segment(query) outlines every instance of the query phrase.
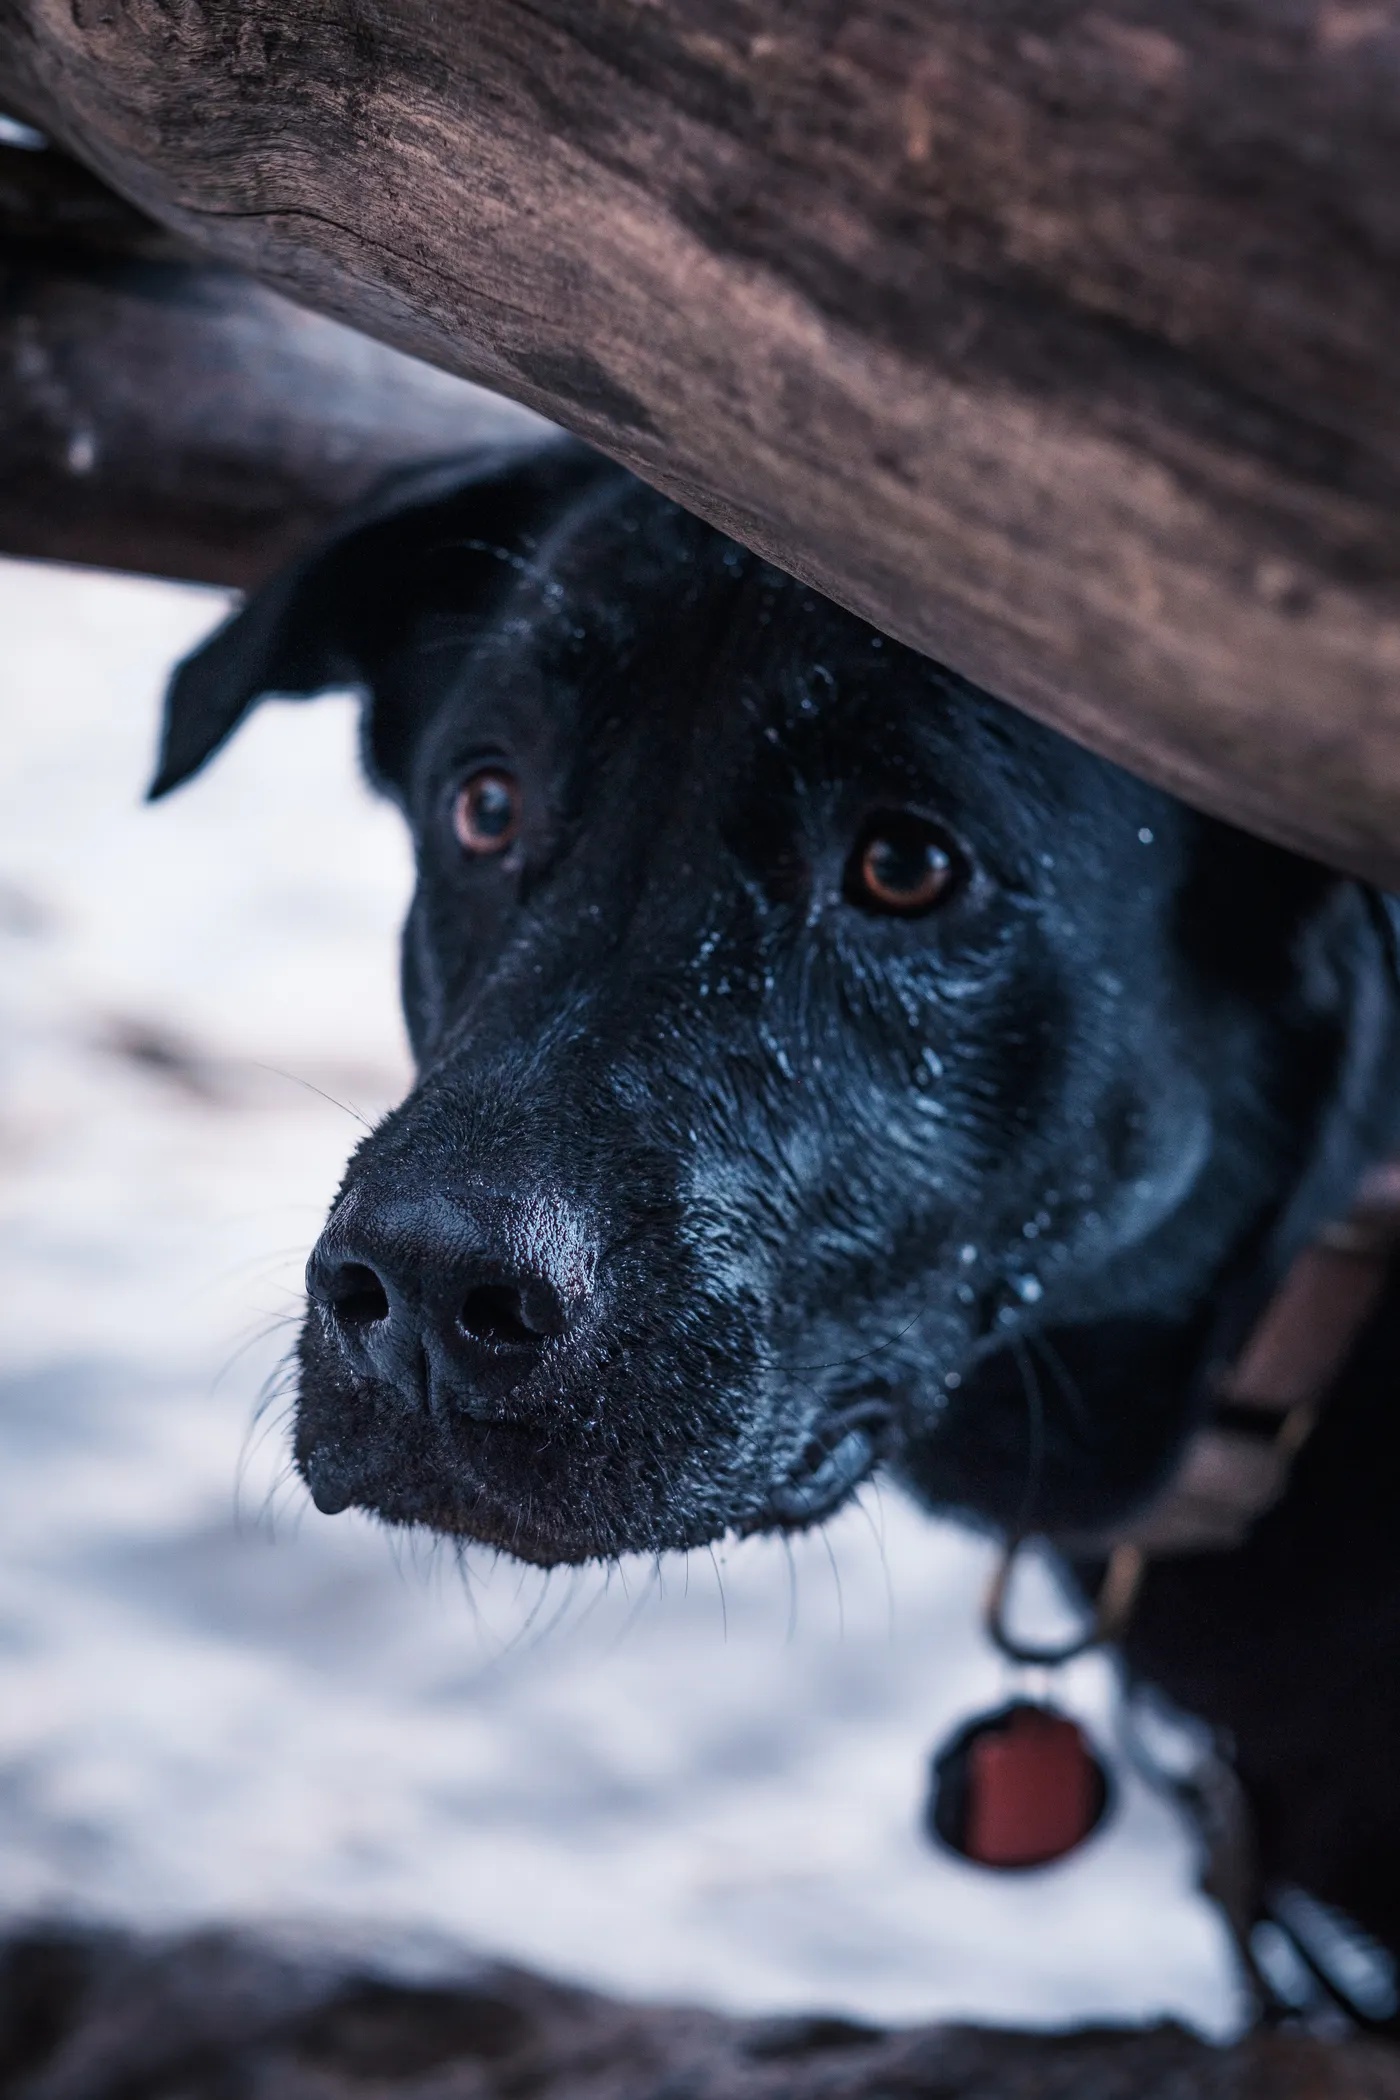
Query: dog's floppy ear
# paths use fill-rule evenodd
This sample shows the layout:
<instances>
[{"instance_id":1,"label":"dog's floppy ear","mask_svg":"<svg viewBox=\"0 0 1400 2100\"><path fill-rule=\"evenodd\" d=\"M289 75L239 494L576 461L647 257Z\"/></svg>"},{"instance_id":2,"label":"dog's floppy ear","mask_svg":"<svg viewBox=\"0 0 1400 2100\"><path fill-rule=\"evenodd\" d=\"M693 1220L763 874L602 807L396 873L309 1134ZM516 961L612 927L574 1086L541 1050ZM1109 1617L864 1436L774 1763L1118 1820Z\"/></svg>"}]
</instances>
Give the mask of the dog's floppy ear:
<instances>
[{"instance_id":1,"label":"dog's floppy ear","mask_svg":"<svg viewBox=\"0 0 1400 2100\"><path fill-rule=\"evenodd\" d=\"M414 613L435 594L462 610L506 587L521 538L546 527L568 498L611 468L599 456L570 441L556 439L492 449L397 476L300 561L273 578L175 670L167 689L159 759L147 799L156 800L194 776L264 697L307 698L336 686L364 685L406 632ZM379 739L371 731L365 740L372 771Z\"/></svg>"}]
</instances>

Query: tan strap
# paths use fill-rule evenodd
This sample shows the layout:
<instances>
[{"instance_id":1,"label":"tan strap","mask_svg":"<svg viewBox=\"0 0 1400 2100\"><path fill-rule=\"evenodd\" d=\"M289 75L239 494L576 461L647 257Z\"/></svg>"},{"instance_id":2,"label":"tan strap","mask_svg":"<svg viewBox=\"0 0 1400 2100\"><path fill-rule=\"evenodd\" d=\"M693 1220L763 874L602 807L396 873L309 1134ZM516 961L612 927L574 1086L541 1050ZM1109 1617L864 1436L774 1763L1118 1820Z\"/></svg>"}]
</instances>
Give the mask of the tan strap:
<instances>
[{"instance_id":1,"label":"tan strap","mask_svg":"<svg viewBox=\"0 0 1400 2100\"><path fill-rule=\"evenodd\" d=\"M1174 1476L1155 1504L1116 1537L1151 1556L1231 1549L1241 1544L1254 1524L1283 1496L1293 1460L1316 1426L1322 1406L1379 1304L1400 1242L1400 1160L1368 1173L1347 1217L1329 1226L1297 1256L1236 1362L1216 1383L1216 1413L1192 1437Z\"/></svg>"}]
</instances>

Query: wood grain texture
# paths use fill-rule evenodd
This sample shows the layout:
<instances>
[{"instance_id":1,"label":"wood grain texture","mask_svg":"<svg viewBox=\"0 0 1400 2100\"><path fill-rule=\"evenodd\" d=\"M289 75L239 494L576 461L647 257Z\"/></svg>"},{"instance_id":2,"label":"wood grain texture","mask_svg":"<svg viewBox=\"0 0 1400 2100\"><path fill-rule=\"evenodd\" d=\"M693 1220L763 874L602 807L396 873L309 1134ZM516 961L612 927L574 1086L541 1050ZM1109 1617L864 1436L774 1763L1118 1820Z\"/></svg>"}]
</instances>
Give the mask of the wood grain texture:
<instances>
[{"instance_id":1,"label":"wood grain texture","mask_svg":"<svg viewBox=\"0 0 1400 2100\"><path fill-rule=\"evenodd\" d=\"M0 553L136 570L223 585L249 586L291 557L391 471L546 426L517 406L294 305L239 271L204 260L61 155L0 150Z\"/></svg>"},{"instance_id":2,"label":"wood grain texture","mask_svg":"<svg viewBox=\"0 0 1400 2100\"><path fill-rule=\"evenodd\" d=\"M833 2015L734 2019L697 2009L634 2005L501 1965L442 1962L418 1977L352 1959L341 1948L227 1931L160 1939L39 1926L0 1941L0 2085L12 2100L331 2100L683 2100L1260 2100L1400 2100L1400 2052L1356 2039L1329 2045L1301 2034L1258 2033L1218 2049L1174 2026L1034 2035L945 2025L885 2031Z\"/></svg>"},{"instance_id":3,"label":"wood grain texture","mask_svg":"<svg viewBox=\"0 0 1400 2100\"><path fill-rule=\"evenodd\" d=\"M1204 807L1400 886L1400 0L467 0L0 0L0 69L18 105L179 234L387 342L534 405L885 628Z\"/></svg>"}]
</instances>

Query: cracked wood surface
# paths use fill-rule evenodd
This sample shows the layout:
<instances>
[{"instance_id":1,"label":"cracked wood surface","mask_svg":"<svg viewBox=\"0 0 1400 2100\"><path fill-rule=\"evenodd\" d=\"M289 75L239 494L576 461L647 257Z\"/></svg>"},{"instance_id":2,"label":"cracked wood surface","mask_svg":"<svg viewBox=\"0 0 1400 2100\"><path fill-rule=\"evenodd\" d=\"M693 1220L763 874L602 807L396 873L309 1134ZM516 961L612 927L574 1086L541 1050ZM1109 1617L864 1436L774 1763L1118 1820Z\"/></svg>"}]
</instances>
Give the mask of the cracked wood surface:
<instances>
[{"instance_id":1,"label":"cracked wood surface","mask_svg":"<svg viewBox=\"0 0 1400 2100\"><path fill-rule=\"evenodd\" d=\"M47 129L180 237L356 328L543 411L867 617L1143 774L1237 821L1400 888L1400 0L594 0L280 0L0 0L0 98Z\"/></svg>"},{"instance_id":2,"label":"cracked wood surface","mask_svg":"<svg viewBox=\"0 0 1400 2100\"><path fill-rule=\"evenodd\" d=\"M1400 2100L1400 2053L1359 2039L1327 2044L1300 2033L1257 2033L1220 2050L1173 2026L1035 2035L946 2025L887 2030L835 2016L728 2018L698 2009L632 2005L502 1965L411 1959L396 1970L338 1949L248 1933L205 1932L167 1939L36 1927L0 1942L0 2091L17 2100L337 2100L789 2100Z\"/></svg>"},{"instance_id":3,"label":"cracked wood surface","mask_svg":"<svg viewBox=\"0 0 1400 2100\"><path fill-rule=\"evenodd\" d=\"M548 426L517 406L291 303L239 270L208 262L57 152L0 152L0 486L0 551L247 588L287 560L394 470Z\"/></svg>"}]
</instances>

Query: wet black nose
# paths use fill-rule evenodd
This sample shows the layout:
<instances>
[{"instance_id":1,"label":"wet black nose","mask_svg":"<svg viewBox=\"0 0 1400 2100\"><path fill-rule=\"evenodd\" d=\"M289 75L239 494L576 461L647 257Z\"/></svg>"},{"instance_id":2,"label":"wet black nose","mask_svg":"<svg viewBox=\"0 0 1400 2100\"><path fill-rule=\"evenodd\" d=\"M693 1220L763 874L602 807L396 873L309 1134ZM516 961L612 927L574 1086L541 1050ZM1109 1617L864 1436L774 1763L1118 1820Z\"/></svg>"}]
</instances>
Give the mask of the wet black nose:
<instances>
[{"instance_id":1,"label":"wet black nose","mask_svg":"<svg viewBox=\"0 0 1400 2100\"><path fill-rule=\"evenodd\" d=\"M353 1367L411 1404L447 1407L492 1420L536 1411L548 1399L547 1356L577 1328L591 1298L591 1261L585 1236L564 1206L537 1199L528 1204L483 1194L461 1204L441 1198L379 1202L357 1193L338 1205L307 1266L307 1292Z\"/></svg>"}]
</instances>

